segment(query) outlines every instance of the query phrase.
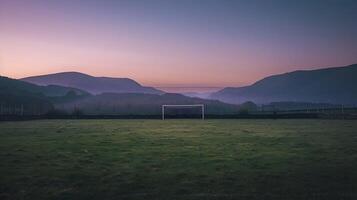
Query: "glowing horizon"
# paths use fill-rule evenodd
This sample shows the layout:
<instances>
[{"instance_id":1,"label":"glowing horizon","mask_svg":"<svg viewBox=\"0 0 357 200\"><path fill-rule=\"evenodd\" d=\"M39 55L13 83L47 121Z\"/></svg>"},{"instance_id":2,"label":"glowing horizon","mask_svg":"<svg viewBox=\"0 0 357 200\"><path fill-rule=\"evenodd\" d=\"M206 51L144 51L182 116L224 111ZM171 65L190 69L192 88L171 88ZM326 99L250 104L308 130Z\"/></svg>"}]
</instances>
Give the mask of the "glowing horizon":
<instances>
[{"instance_id":1,"label":"glowing horizon","mask_svg":"<svg viewBox=\"0 0 357 200\"><path fill-rule=\"evenodd\" d=\"M17 78L68 71L77 71L95 76L124 77L133 79L144 85L160 87L210 87L241 86L248 85L266 76L297 70L349 65L357 62L357 26L355 26L357 3L353 1L301 1L297 2L271 1L157 1L96 1L92 0L84 1L77 0L69 1L48 1L34 0L22 1L0 0L0 75Z\"/></svg>"}]
</instances>

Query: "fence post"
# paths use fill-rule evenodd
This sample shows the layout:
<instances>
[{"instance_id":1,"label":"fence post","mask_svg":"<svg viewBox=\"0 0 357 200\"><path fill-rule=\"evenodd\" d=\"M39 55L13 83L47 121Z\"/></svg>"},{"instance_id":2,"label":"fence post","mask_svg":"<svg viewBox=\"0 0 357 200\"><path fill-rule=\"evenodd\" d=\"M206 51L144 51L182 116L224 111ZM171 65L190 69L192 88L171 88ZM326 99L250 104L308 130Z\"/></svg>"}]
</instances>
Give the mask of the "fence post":
<instances>
[{"instance_id":1,"label":"fence post","mask_svg":"<svg viewBox=\"0 0 357 200\"><path fill-rule=\"evenodd\" d=\"M166 106L162 105L162 120L166 119L165 118L164 116L165 114L165 107Z\"/></svg>"},{"instance_id":2,"label":"fence post","mask_svg":"<svg viewBox=\"0 0 357 200\"><path fill-rule=\"evenodd\" d=\"M23 116L24 112L24 107L22 103L21 105L21 116Z\"/></svg>"}]
</instances>

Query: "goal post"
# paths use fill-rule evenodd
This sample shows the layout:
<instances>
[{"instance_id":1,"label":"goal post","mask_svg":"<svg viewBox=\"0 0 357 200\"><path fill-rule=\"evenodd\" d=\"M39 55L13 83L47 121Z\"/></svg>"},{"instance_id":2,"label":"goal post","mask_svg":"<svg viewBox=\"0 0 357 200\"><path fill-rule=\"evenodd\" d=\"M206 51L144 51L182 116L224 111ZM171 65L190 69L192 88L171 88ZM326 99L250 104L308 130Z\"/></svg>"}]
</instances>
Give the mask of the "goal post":
<instances>
[{"instance_id":1,"label":"goal post","mask_svg":"<svg viewBox=\"0 0 357 200\"><path fill-rule=\"evenodd\" d=\"M174 105L167 104L163 105L162 106L162 120L165 120L165 108L189 108L200 107L201 109L201 117L203 121L205 118L205 108L204 104L192 104L184 105L178 104Z\"/></svg>"}]
</instances>

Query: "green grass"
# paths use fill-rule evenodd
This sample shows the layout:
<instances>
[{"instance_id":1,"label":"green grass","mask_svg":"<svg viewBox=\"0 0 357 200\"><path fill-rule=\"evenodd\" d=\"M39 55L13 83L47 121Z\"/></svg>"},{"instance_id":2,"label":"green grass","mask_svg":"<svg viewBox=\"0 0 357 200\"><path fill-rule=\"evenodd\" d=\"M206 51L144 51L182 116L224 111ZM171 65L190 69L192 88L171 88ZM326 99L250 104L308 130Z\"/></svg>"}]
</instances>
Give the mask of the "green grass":
<instances>
[{"instance_id":1,"label":"green grass","mask_svg":"<svg viewBox=\"0 0 357 200\"><path fill-rule=\"evenodd\" d=\"M0 199L168 199L326 199L357 199L357 121L321 120L170 120L163 121L156 120L41 120L21 122L0 122Z\"/></svg>"}]
</instances>

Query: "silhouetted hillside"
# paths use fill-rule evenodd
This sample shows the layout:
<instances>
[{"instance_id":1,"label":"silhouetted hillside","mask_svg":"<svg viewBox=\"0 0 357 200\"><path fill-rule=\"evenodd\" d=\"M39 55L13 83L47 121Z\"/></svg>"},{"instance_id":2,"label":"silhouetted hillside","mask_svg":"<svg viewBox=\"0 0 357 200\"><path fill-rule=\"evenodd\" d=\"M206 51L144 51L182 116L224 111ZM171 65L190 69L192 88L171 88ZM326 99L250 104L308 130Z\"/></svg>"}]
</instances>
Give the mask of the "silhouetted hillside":
<instances>
[{"instance_id":1,"label":"silhouetted hillside","mask_svg":"<svg viewBox=\"0 0 357 200\"><path fill-rule=\"evenodd\" d=\"M141 85L132 79L124 78L97 77L96 77L85 74L76 72L62 72L64 73L59 73L37 76L30 77L24 78L21 80L28 82L39 85L58 85L77 88L87 91L93 94L108 93L139 93L158 94L162 94L163 92L154 88L150 87L145 87Z\"/></svg>"},{"instance_id":2,"label":"silhouetted hillside","mask_svg":"<svg viewBox=\"0 0 357 200\"><path fill-rule=\"evenodd\" d=\"M164 104L204 104L206 109L206 114L238 114L242 109L247 110L254 110L254 107L240 106L223 103L217 100L209 100L185 96L180 94L169 93L160 95L156 94L130 93L105 93L97 95L92 95L82 90L60 86L53 85L47 86L40 86L22 81L4 77L0 77L0 102L2 110L1 114L20 114L20 109L24 109L24 114L34 115L50 113L53 114L72 114L74 113L100 115L156 115L161 113L161 106ZM199 108L188 108L190 109L181 108L176 110L173 108L168 108L167 113L197 114L201 112Z\"/></svg>"},{"instance_id":3,"label":"silhouetted hillside","mask_svg":"<svg viewBox=\"0 0 357 200\"><path fill-rule=\"evenodd\" d=\"M8 78L6 77L0 77L0 113L11 114L19 114L21 108L24 110L24 114L44 114L51 109L53 109L53 102L65 102L72 101L76 99L90 95L88 92L74 88L53 85L45 86L40 86L22 81Z\"/></svg>"},{"instance_id":4,"label":"silhouetted hillside","mask_svg":"<svg viewBox=\"0 0 357 200\"><path fill-rule=\"evenodd\" d=\"M98 95L89 97L72 102L57 105L58 110L59 109L67 110L69 113L76 109L80 110L85 114L120 114L127 115L134 114L138 115L157 114L161 114L161 105L166 104L206 104L206 113L211 114L236 114L239 110L239 106L223 103L216 100L207 100L196 98L187 97L180 94L170 94L170 93L161 95L151 94L125 93L126 94L112 93L105 93ZM188 114L193 109L188 109Z\"/></svg>"},{"instance_id":5,"label":"silhouetted hillside","mask_svg":"<svg viewBox=\"0 0 357 200\"><path fill-rule=\"evenodd\" d=\"M257 82L250 86L233 88L233 87L223 89L211 95L211 98L231 103L239 103L247 101L253 101L257 103L265 103L282 101L305 102L341 103L346 104L353 104L357 103L357 64L348 66L305 71L298 71L267 77Z\"/></svg>"},{"instance_id":6,"label":"silhouetted hillside","mask_svg":"<svg viewBox=\"0 0 357 200\"><path fill-rule=\"evenodd\" d=\"M85 91L78 89L69 87L65 87L56 85L40 86L23 81L9 78L5 77L0 77L0 88L2 93L13 94L18 94L29 93L33 94L46 96L50 97L63 96L67 94L68 92L72 91L76 93L78 95L88 95L89 93Z\"/></svg>"},{"instance_id":7,"label":"silhouetted hillside","mask_svg":"<svg viewBox=\"0 0 357 200\"><path fill-rule=\"evenodd\" d=\"M53 106L49 99L42 93L41 87L35 85L20 81L4 77L0 77L0 114L5 114L9 115L14 114L44 114L49 110L53 108Z\"/></svg>"}]
</instances>

